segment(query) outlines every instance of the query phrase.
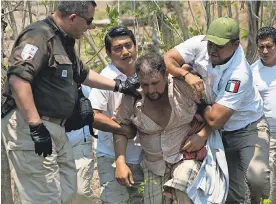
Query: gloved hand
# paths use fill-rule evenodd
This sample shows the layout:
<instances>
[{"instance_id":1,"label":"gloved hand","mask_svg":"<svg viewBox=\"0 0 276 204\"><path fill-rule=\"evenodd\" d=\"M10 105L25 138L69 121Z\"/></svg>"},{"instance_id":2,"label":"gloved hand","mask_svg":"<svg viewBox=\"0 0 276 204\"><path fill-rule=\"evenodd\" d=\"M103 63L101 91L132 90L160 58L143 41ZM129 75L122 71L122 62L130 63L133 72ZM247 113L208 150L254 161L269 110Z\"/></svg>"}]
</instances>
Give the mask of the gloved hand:
<instances>
[{"instance_id":1,"label":"gloved hand","mask_svg":"<svg viewBox=\"0 0 276 204\"><path fill-rule=\"evenodd\" d=\"M136 73L132 76L126 78L128 79L125 81L124 82L119 79L114 79L116 83L114 90L114 92L120 91L118 92L120 92L131 96L136 98L137 99L141 99L141 95L140 94L137 90L140 86L139 79Z\"/></svg>"},{"instance_id":2,"label":"gloved hand","mask_svg":"<svg viewBox=\"0 0 276 204\"><path fill-rule=\"evenodd\" d=\"M43 152L43 156L46 157L52 154L52 144L51 137L49 132L43 123L42 123L38 125L29 125L30 130L30 134L35 144L35 153L39 155L40 156Z\"/></svg>"}]
</instances>

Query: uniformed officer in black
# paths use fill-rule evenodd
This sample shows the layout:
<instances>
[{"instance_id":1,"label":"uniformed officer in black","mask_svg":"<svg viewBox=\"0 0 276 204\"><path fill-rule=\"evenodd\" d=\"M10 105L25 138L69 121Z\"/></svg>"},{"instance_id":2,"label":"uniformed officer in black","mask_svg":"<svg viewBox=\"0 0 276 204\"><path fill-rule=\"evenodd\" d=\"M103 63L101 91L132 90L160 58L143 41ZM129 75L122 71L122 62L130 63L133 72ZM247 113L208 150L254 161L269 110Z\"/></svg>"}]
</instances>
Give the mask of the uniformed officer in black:
<instances>
[{"instance_id":1,"label":"uniformed officer in black","mask_svg":"<svg viewBox=\"0 0 276 204\"><path fill-rule=\"evenodd\" d=\"M93 19L96 5L95 1L59 1L58 10L44 20L31 24L23 30L16 40L11 54L9 58L8 80L4 95L16 102L16 108L8 113L1 121L2 129L2 136L14 174L15 181L22 203L68 203L74 195L77 187L76 176L76 170L71 147L65 133L64 126L65 120L71 116L78 98L77 84L83 84L91 87L122 92L128 94L135 95L138 82L134 81L122 83L108 79L87 68L75 54L74 49L75 39L79 39L84 32L92 27L91 23Z\"/></svg>"}]
</instances>

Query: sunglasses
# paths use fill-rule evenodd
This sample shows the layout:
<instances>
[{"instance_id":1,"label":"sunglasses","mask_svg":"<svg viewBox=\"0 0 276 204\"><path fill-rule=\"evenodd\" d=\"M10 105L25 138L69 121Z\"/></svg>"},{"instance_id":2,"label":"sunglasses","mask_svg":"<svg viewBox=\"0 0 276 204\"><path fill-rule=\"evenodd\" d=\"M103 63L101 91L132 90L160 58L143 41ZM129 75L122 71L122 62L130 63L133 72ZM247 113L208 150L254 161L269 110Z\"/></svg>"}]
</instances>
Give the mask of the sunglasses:
<instances>
[{"instance_id":1,"label":"sunglasses","mask_svg":"<svg viewBox=\"0 0 276 204\"><path fill-rule=\"evenodd\" d=\"M82 16L78 16L82 18L86 21L86 22L88 26L91 24L94 19L93 17L92 17L88 19Z\"/></svg>"}]
</instances>

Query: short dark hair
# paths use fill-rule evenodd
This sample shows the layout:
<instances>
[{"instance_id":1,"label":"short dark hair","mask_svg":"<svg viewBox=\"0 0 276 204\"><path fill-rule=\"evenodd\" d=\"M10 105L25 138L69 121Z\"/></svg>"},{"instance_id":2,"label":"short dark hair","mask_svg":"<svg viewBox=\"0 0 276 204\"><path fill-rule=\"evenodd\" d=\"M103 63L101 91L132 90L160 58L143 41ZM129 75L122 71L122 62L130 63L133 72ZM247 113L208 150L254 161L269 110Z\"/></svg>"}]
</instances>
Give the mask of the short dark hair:
<instances>
[{"instance_id":1,"label":"short dark hair","mask_svg":"<svg viewBox=\"0 0 276 204\"><path fill-rule=\"evenodd\" d=\"M112 28L111 28L107 33L104 40L105 42L105 46L106 52L110 53L111 51L112 39L116 37L125 36L126 36L130 37L134 45L136 46L136 40L134 35L133 32L126 27L122 26L117 26Z\"/></svg>"},{"instance_id":2,"label":"short dark hair","mask_svg":"<svg viewBox=\"0 0 276 204\"><path fill-rule=\"evenodd\" d=\"M232 39L229 41L233 44L237 41L241 40L238 38L236 39Z\"/></svg>"},{"instance_id":3,"label":"short dark hair","mask_svg":"<svg viewBox=\"0 0 276 204\"><path fill-rule=\"evenodd\" d=\"M97 5L95 1L87 1L83 0L75 1L70 1L66 0L68 1L59 1L58 8L58 9L61 13L62 16L68 16L74 13L75 14L79 16L84 16L82 15L88 11L89 4L90 5L91 3L93 7L96 7Z\"/></svg>"},{"instance_id":4,"label":"short dark hair","mask_svg":"<svg viewBox=\"0 0 276 204\"><path fill-rule=\"evenodd\" d=\"M164 76L165 76L166 70L164 59L160 54L156 53L148 53L146 54L141 56L136 59L135 66L136 72L138 75L142 73L142 75L154 73L160 73Z\"/></svg>"},{"instance_id":5,"label":"short dark hair","mask_svg":"<svg viewBox=\"0 0 276 204\"><path fill-rule=\"evenodd\" d=\"M270 38L272 39L275 44L276 44L276 28L270 27L262 27L258 32L256 39L256 43L258 43L258 41L263 39Z\"/></svg>"}]
</instances>

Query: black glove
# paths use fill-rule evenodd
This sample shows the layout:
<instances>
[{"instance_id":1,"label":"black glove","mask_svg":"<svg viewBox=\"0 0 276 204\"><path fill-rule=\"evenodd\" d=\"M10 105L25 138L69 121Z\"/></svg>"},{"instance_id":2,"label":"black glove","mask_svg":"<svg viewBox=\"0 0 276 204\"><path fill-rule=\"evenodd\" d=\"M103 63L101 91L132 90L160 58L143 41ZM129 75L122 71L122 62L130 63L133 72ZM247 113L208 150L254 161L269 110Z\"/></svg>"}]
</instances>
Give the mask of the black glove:
<instances>
[{"instance_id":1,"label":"black glove","mask_svg":"<svg viewBox=\"0 0 276 204\"><path fill-rule=\"evenodd\" d=\"M126 81L122 81L119 79L114 79L116 83L115 85L114 92L120 91L118 92L120 92L131 96L136 98L137 99L141 99L141 95L140 94L137 90L140 86L139 79L136 73L135 74L129 77L127 77Z\"/></svg>"},{"instance_id":2,"label":"black glove","mask_svg":"<svg viewBox=\"0 0 276 204\"><path fill-rule=\"evenodd\" d=\"M39 155L40 156L43 152L43 156L46 157L52 154L52 144L51 137L49 132L43 123L34 126L32 125L29 126L30 130L30 134L35 144L35 153Z\"/></svg>"}]
</instances>

